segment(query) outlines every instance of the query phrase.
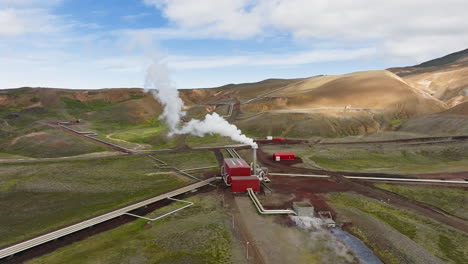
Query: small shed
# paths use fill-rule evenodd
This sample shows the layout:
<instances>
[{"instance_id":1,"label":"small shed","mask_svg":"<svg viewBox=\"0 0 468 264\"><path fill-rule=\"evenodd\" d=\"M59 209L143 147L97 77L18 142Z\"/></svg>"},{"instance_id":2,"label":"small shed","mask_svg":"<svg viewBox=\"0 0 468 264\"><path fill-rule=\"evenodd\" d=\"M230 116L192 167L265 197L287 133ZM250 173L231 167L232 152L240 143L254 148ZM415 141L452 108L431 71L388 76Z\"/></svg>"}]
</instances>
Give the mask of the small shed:
<instances>
[{"instance_id":1,"label":"small shed","mask_svg":"<svg viewBox=\"0 0 468 264\"><path fill-rule=\"evenodd\" d=\"M280 153L274 153L273 156L273 160L277 161L286 160L294 160L295 158L295 154L291 152L284 152Z\"/></svg>"},{"instance_id":2,"label":"small shed","mask_svg":"<svg viewBox=\"0 0 468 264\"><path fill-rule=\"evenodd\" d=\"M285 138L281 137L275 137L277 138L273 138L272 141L285 141Z\"/></svg>"},{"instance_id":3,"label":"small shed","mask_svg":"<svg viewBox=\"0 0 468 264\"><path fill-rule=\"evenodd\" d=\"M314 207L308 202L293 202L293 209L299 217L300 216L308 216L313 217L314 215Z\"/></svg>"}]
</instances>

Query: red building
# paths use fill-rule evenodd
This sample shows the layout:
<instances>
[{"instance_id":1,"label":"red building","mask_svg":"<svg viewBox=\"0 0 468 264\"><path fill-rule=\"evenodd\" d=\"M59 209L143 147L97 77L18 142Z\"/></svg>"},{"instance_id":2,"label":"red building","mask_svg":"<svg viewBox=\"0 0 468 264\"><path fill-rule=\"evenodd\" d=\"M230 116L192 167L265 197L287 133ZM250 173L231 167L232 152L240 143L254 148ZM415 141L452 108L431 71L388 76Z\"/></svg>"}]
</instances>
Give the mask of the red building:
<instances>
[{"instance_id":1,"label":"red building","mask_svg":"<svg viewBox=\"0 0 468 264\"><path fill-rule=\"evenodd\" d=\"M260 182L259 178L255 176L251 176L251 168L249 164L242 159L236 158L224 158L224 163L222 171L223 177L227 185L231 187L231 191L237 193L243 192L247 192L247 188L252 188L254 192L260 192Z\"/></svg>"},{"instance_id":2,"label":"red building","mask_svg":"<svg viewBox=\"0 0 468 264\"><path fill-rule=\"evenodd\" d=\"M232 179L231 186L231 191L234 193L238 193L247 192L247 189L250 188L255 192L259 192L260 190L260 181L258 177L254 176L248 176L234 177L234 176L230 179Z\"/></svg>"},{"instance_id":3,"label":"red building","mask_svg":"<svg viewBox=\"0 0 468 264\"><path fill-rule=\"evenodd\" d=\"M273 138L272 141L282 141L280 142L285 141L285 138L281 137L280 137L276 138Z\"/></svg>"},{"instance_id":4,"label":"red building","mask_svg":"<svg viewBox=\"0 0 468 264\"><path fill-rule=\"evenodd\" d=\"M284 153L274 153L273 156L273 160L277 161L284 160L293 160L295 159L295 155L294 153L286 152Z\"/></svg>"},{"instance_id":5,"label":"red building","mask_svg":"<svg viewBox=\"0 0 468 264\"><path fill-rule=\"evenodd\" d=\"M224 168L223 174L225 174L227 178L227 183L230 184L231 182L231 177L234 176L251 176L251 170L250 165L246 163L243 159L235 158L227 158L225 159L224 160L224 164L223 168Z\"/></svg>"}]
</instances>

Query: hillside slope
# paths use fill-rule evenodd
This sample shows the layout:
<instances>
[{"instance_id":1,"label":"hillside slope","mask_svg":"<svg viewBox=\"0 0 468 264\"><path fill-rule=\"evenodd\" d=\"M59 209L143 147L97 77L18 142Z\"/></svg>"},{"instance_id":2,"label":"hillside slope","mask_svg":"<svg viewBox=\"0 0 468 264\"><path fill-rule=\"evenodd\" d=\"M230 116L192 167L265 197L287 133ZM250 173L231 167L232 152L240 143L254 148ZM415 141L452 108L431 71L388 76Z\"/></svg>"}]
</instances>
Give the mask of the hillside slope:
<instances>
[{"instance_id":1,"label":"hillside slope","mask_svg":"<svg viewBox=\"0 0 468 264\"><path fill-rule=\"evenodd\" d=\"M143 123L153 119L160 113L161 107L152 96L143 93L141 89L113 89L91 90L77 90L38 88L21 88L17 89L0 90L0 149L4 152L12 153L30 157L45 157L72 156L106 150L84 140L70 135L56 128L52 128L48 123L60 120L70 120L81 119L93 129L113 129L117 127L126 127Z\"/></svg>"},{"instance_id":2,"label":"hillside slope","mask_svg":"<svg viewBox=\"0 0 468 264\"><path fill-rule=\"evenodd\" d=\"M389 111L402 110L406 112L411 116L437 112L445 109L444 103L421 91L413 88L393 73L385 71L374 71L358 72L344 75L334 76L323 76L311 78L296 85L291 85L275 92L269 95L287 99L286 108L307 108L330 107L341 107L350 106L353 108L363 108L389 110Z\"/></svg>"},{"instance_id":3,"label":"hillside slope","mask_svg":"<svg viewBox=\"0 0 468 264\"><path fill-rule=\"evenodd\" d=\"M467 101L447 110L447 111L442 112L441 114L449 114L460 115L464 115L468 116L468 101Z\"/></svg>"},{"instance_id":4,"label":"hillside slope","mask_svg":"<svg viewBox=\"0 0 468 264\"><path fill-rule=\"evenodd\" d=\"M448 106L453 106L468 101L468 49L450 54L449 54L449 55L413 66L409 67L394 68L388 69L391 71L401 77L412 86L430 94L436 98L446 102Z\"/></svg>"}]
</instances>

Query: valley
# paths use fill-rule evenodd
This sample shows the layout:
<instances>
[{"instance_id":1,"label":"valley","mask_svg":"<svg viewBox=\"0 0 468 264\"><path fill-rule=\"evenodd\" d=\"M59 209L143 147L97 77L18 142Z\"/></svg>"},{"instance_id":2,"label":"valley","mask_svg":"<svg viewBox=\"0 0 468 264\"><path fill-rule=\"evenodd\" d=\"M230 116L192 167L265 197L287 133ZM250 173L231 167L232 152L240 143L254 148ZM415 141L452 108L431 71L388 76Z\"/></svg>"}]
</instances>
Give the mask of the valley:
<instances>
[{"instance_id":1,"label":"valley","mask_svg":"<svg viewBox=\"0 0 468 264\"><path fill-rule=\"evenodd\" d=\"M67 235L0 258L0 263L143 263L263 263L361 263L358 255L321 223L318 212L329 212L338 227L357 238L383 263L463 263L468 257L468 220L467 216L468 182L468 90L468 49L421 65L338 75L324 75L298 79L270 79L254 83L232 84L219 87L179 90L186 114L181 121L182 126L213 112L225 118L258 144L258 150L229 138L209 133L202 137L184 134L168 135L171 130L161 118L164 107L149 91L135 88L84 90L25 87L0 90L0 223L0 252L37 237L114 212L136 203L182 189L191 184L209 181L203 185L170 197L188 201L194 205L155 221L150 220L179 208L177 202L161 199L131 211L144 219L123 213ZM266 215L258 213L246 193L232 193L223 180L224 162L229 159L243 159L255 177L257 166L266 176L257 195L266 210L280 210L293 207L295 202L310 203L315 214L301 220L297 215ZM292 160L273 160L273 153L294 153ZM391 181L384 178L417 179L422 181ZM311 222L306 229L300 223L305 219Z\"/></svg>"}]
</instances>

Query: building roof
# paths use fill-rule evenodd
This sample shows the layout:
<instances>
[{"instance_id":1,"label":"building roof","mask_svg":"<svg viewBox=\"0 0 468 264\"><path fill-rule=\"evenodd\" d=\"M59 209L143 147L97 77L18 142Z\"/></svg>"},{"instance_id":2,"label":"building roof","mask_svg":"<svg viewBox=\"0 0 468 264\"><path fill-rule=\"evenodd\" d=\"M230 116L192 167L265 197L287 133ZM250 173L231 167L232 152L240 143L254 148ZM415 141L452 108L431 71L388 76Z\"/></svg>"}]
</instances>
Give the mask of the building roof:
<instances>
[{"instance_id":1,"label":"building roof","mask_svg":"<svg viewBox=\"0 0 468 264\"><path fill-rule=\"evenodd\" d=\"M278 152L273 154L276 156L289 155L290 155L294 156L295 154L291 152Z\"/></svg>"},{"instance_id":2,"label":"building roof","mask_svg":"<svg viewBox=\"0 0 468 264\"><path fill-rule=\"evenodd\" d=\"M256 176L233 176L230 178L234 181L250 180L258 180L260 179Z\"/></svg>"},{"instance_id":3,"label":"building roof","mask_svg":"<svg viewBox=\"0 0 468 264\"><path fill-rule=\"evenodd\" d=\"M238 158L225 158L224 161L227 167L232 168L243 168L247 167L250 168L250 166L247 162L242 159Z\"/></svg>"}]
</instances>

